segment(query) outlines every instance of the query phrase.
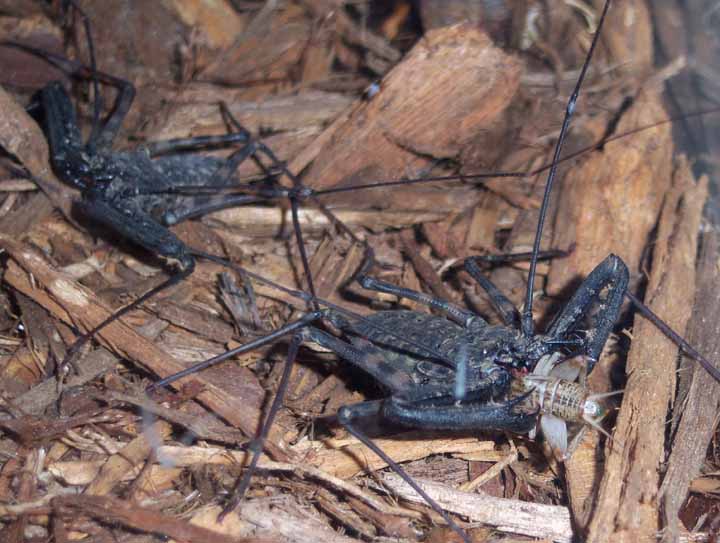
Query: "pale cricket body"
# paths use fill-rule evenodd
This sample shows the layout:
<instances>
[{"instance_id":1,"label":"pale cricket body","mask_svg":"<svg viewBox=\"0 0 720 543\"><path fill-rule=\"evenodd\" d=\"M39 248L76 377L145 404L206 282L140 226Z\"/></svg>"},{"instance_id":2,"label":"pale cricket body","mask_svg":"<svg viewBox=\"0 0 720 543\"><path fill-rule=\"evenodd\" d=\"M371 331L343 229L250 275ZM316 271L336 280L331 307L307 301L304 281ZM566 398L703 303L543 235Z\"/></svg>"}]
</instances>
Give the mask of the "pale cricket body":
<instances>
[{"instance_id":1,"label":"pale cricket body","mask_svg":"<svg viewBox=\"0 0 720 543\"><path fill-rule=\"evenodd\" d=\"M599 425L610 412L600 400L613 395L621 394L623 391L595 394L591 394L586 382L588 362L583 354L565 360L560 353L545 356L540 360L532 373L523 377L520 384L525 392L530 393L527 404L539 413L539 429L558 460L565 461L570 458L580 442L589 425L611 439L610 435ZM539 432L537 427L530 431L529 435L533 440Z\"/></svg>"}]
</instances>

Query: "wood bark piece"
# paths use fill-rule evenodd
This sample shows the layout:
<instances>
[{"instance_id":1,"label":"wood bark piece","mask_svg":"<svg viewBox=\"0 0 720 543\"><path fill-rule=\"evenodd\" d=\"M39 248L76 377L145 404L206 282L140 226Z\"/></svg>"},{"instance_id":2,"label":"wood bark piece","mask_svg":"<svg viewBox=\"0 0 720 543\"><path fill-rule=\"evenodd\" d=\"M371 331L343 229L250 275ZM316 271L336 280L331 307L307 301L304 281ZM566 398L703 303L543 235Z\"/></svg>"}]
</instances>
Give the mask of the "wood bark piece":
<instances>
[{"instance_id":1,"label":"wood bark piece","mask_svg":"<svg viewBox=\"0 0 720 543\"><path fill-rule=\"evenodd\" d=\"M317 158L306 175L305 182L316 189L353 186L359 183L419 176L437 159L456 157L467 142L499 116L511 100L519 82L520 62L494 47L487 36L468 26L458 25L429 32L381 82L378 94L366 101L359 103L326 130L330 137L323 138L324 145L317 153ZM464 201L462 197L453 199L446 191L419 188L400 190L396 187L391 190L368 190L352 196L353 208L375 206L394 210L456 208Z\"/></svg>"},{"instance_id":2,"label":"wood bark piece","mask_svg":"<svg viewBox=\"0 0 720 543\"><path fill-rule=\"evenodd\" d=\"M170 434L170 426L163 422L156 422L145 430L117 453L109 457L94 480L85 490L85 495L103 496L109 494L113 488L117 484L130 472L146 460L154 448L158 447Z\"/></svg>"},{"instance_id":3,"label":"wood bark piece","mask_svg":"<svg viewBox=\"0 0 720 543\"><path fill-rule=\"evenodd\" d=\"M367 303L352 301L346 293L349 288L348 282L353 275L361 266L365 257L365 248L358 244L353 244L344 248L347 244L330 236L325 236L317 247L311 258L310 266L316 292L319 297L337 304L346 309L365 315L369 313L370 309ZM296 252L294 262L296 271L301 269L301 263ZM297 301L292 301L293 305L297 305Z\"/></svg>"},{"instance_id":4,"label":"wood bark piece","mask_svg":"<svg viewBox=\"0 0 720 543\"><path fill-rule=\"evenodd\" d=\"M614 4L608 13L607 25L603 31L603 42L610 54L610 62L619 64L621 69L634 74L647 74L652 70L655 51L653 45L653 26L647 3L641 0L630 0ZM605 32L612 28L615 32Z\"/></svg>"},{"instance_id":5,"label":"wood bark piece","mask_svg":"<svg viewBox=\"0 0 720 543\"><path fill-rule=\"evenodd\" d=\"M565 248L575 244L575 249L568 257L552 261L547 290L550 295L557 295L578 277L584 278L609 254L614 253L624 260L632 274L637 272L640 259L651 230L655 227L664 196L671 182L673 148L670 127L666 125L649 129L606 145L603 151L591 153L584 162L571 170L563 179L561 189L556 193L559 197L558 210L554 226L553 247ZM617 128L618 133L637 126L647 124L665 115L658 93L643 93L625 114Z\"/></svg>"},{"instance_id":6,"label":"wood bark piece","mask_svg":"<svg viewBox=\"0 0 720 543\"><path fill-rule=\"evenodd\" d=\"M61 496L53 499L51 503L53 508L61 518L75 519L79 516L89 516L103 522L114 523L143 532L160 534L182 542L205 543L237 543L238 540L212 530L192 525L188 522L145 509L126 501L103 496ZM243 541L250 542L270 541L252 538Z\"/></svg>"},{"instance_id":7,"label":"wood bark piece","mask_svg":"<svg viewBox=\"0 0 720 543\"><path fill-rule=\"evenodd\" d=\"M430 288L434 296L438 297L444 300L452 300L453 298L437 273L430 264L420 253L420 247L415 241L413 232L406 230L399 234L403 254L410 260L416 272Z\"/></svg>"},{"instance_id":8,"label":"wood bark piece","mask_svg":"<svg viewBox=\"0 0 720 543\"><path fill-rule=\"evenodd\" d=\"M623 443L623 449L614 449L607 460L596 511L590 525L588 542L634 542L655 540L659 517L659 473L665 458L665 441L667 410L674 390L678 348L649 321L637 317L633 332L634 339L627 365L628 380L614 438ZM707 180L703 178L697 186L687 166L681 162L674 176L672 191L666 195L655 245L651 276L644 302L673 329L683 336L692 309L686 298L694 291L695 257L702 208L707 196Z\"/></svg>"},{"instance_id":9,"label":"wood bark piece","mask_svg":"<svg viewBox=\"0 0 720 543\"><path fill-rule=\"evenodd\" d=\"M593 152L565 175L557 192L558 202L551 246L559 248L576 247L568 257L552 260L546 288L548 294L566 296L610 253L621 257L630 269L632 289L640 267L640 260L651 231L656 225L664 197L672 182L672 159L673 147L669 127L665 126L644 131L629 138L607 144L602 152ZM602 469L601 457L588 442L589 447L582 446L575 457L565 464L565 474L576 526L582 529L592 512ZM663 117L664 111L657 93L647 92L641 94L619 122L618 132ZM606 392L610 382L607 376L616 357L603 355L590 376L589 383L593 392ZM588 435L587 440L599 441Z\"/></svg>"},{"instance_id":10,"label":"wood bark piece","mask_svg":"<svg viewBox=\"0 0 720 543\"><path fill-rule=\"evenodd\" d=\"M331 475L342 478L350 478L364 471L372 472L388 466L369 449L355 440L345 440L333 443L334 440L327 440L321 449L295 446L294 452L305 455L308 463ZM493 454L494 442L479 442L473 438L457 439L421 439L417 434L407 433L400 439L375 439L375 443L398 463L425 458L433 454L455 454L460 455L477 454ZM162 462L167 454L167 461L177 466L185 466L201 464L243 464L248 460L244 451L228 452L224 449L210 447L202 448L190 448L163 446L158 451L158 457Z\"/></svg>"},{"instance_id":11,"label":"wood bark piece","mask_svg":"<svg viewBox=\"0 0 720 543\"><path fill-rule=\"evenodd\" d=\"M297 94L267 97L260 102L240 100L240 92L233 88L210 86L197 82L180 89L173 95L176 104L161 126L147 134L151 140L159 140L196 135L223 134L227 129L218 102L225 102L230 112L243 126L255 135L262 129L293 135L293 139L303 139L304 134L313 135L335 119L353 103L349 97L339 94L310 90ZM274 141L278 138L262 139L281 160L286 160L291 156L283 152Z\"/></svg>"},{"instance_id":12,"label":"wood bark piece","mask_svg":"<svg viewBox=\"0 0 720 543\"><path fill-rule=\"evenodd\" d=\"M236 444L242 440L244 436L237 430L224 424L214 416L206 413L200 416L176 409L166 408L145 397L123 394L116 391L111 391L103 397L107 400L131 404L141 408L144 413L151 413L171 423L182 427L191 432L195 438L223 443Z\"/></svg>"},{"instance_id":13,"label":"wood bark piece","mask_svg":"<svg viewBox=\"0 0 720 543\"><path fill-rule=\"evenodd\" d=\"M334 24L334 30L338 37L335 44L335 54L341 57L341 61L351 65L355 64L354 68L360 69L359 60L354 63L343 57L350 56L355 57L359 56L356 50L362 50L367 67L381 74L385 73L389 67L396 63L401 58L401 53L382 36L375 33L364 24L359 24L347 13L343 9L339 9L336 0L309 0L303 3L316 19L330 19ZM351 52L343 41L355 47Z\"/></svg>"},{"instance_id":14,"label":"wood bark piece","mask_svg":"<svg viewBox=\"0 0 720 543\"><path fill-rule=\"evenodd\" d=\"M284 9L275 11L274 17L261 21L253 20L237 36L233 44L219 54L214 55L212 61L202 71L202 79L229 86L247 85L251 82L264 81L270 82L287 80L302 58L305 47L310 38L311 27L306 23L303 6L287 4Z\"/></svg>"},{"instance_id":15,"label":"wood bark piece","mask_svg":"<svg viewBox=\"0 0 720 543\"><path fill-rule=\"evenodd\" d=\"M364 250L360 244L352 244L344 254L339 252L332 239L321 243L313 255L311 261L311 271L316 284L316 288L321 297L337 303L343 307L361 314L367 314L371 311L367 304L348 301L342 294L342 290L337 288L344 284L359 267L364 257ZM304 303L296 297L260 283L254 286L257 297L281 301L289 306L304 309ZM300 265L296 262L296 269L300 269ZM347 287L352 290L352 284Z\"/></svg>"},{"instance_id":16,"label":"wood bark piece","mask_svg":"<svg viewBox=\"0 0 720 543\"><path fill-rule=\"evenodd\" d=\"M75 325L84 330L88 330L107 318L111 313L91 291L49 266L47 262L36 253L24 248L0 233L0 245L13 257L4 280L47 309L56 317L69 324ZM156 346L154 342L143 337L121 319L104 328L98 335L98 339L121 356L162 377L170 375L184 369L182 365ZM200 382L205 390L197 396L202 403L249 436L254 434L260 413L243 398L230 394L200 373L189 378ZM286 456L276 445L269 443L269 449L282 458ZM31 273L34 280L45 287L47 291L36 287L27 277ZM172 385L179 389L184 380Z\"/></svg>"},{"instance_id":17,"label":"wood bark piece","mask_svg":"<svg viewBox=\"0 0 720 543\"><path fill-rule=\"evenodd\" d=\"M150 141L183 137L224 134L228 131L219 103L225 103L233 116L255 136L269 130L274 133L261 139L282 162L288 161L313 142L328 124L332 122L354 102L350 97L318 91L308 91L290 96L268 97L259 102L249 102L242 92L233 88L209 86L201 83L194 83L181 89L170 88L165 91L172 94L171 112L156 121L157 126L147 127L145 134ZM241 179L247 176L260 176L262 172L253 160L245 160L236 168L236 176ZM202 153L225 157L238 146ZM248 207L240 206L236 213Z\"/></svg>"},{"instance_id":18,"label":"wood bark piece","mask_svg":"<svg viewBox=\"0 0 720 543\"><path fill-rule=\"evenodd\" d=\"M69 217L75 192L57 179L50 167L48 145L40 128L17 102L0 87L0 147L17 158L29 172L34 180L65 216Z\"/></svg>"},{"instance_id":19,"label":"wood bark piece","mask_svg":"<svg viewBox=\"0 0 720 543\"><path fill-rule=\"evenodd\" d=\"M672 442L672 448L668 461L668 467L660 490L666 530L663 541L669 543L677 539L679 528L678 513L686 498L692 479L698 476L716 427L720 405L720 385L704 370L690 359L685 359L683 365L693 377L686 399L676 401L676 409L682 409L682 418ZM698 283L687 340L711 361L720 360L720 321L717 317L720 313L719 283L717 273L718 251L718 235L711 230L703 234L700 263L696 276Z\"/></svg>"},{"instance_id":20,"label":"wood bark piece","mask_svg":"<svg viewBox=\"0 0 720 543\"><path fill-rule=\"evenodd\" d=\"M184 24L202 35L199 39L206 43L212 48L221 48L230 46L237 35L244 27L247 19L234 10L230 4L218 3L199 3L192 0L175 0L170 3L170 7L180 18Z\"/></svg>"},{"instance_id":21,"label":"wood bark piece","mask_svg":"<svg viewBox=\"0 0 720 543\"><path fill-rule=\"evenodd\" d=\"M24 235L36 224L42 221L53 212L55 208L52 200L50 200L45 192L38 191L34 194L22 205L16 207L11 211L0 218L0 231L13 236L19 237ZM37 188L37 185L33 184L33 188Z\"/></svg>"},{"instance_id":22,"label":"wood bark piece","mask_svg":"<svg viewBox=\"0 0 720 543\"><path fill-rule=\"evenodd\" d=\"M104 464L104 460L96 460L92 461L59 461L48 464L46 468L49 473L59 481L66 485L84 486L90 484L98 475Z\"/></svg>"},{"instance_id":23,"label":"wood bark piece","mask_svg":"<svg viewBox=\"0 0 720 543\"><path fill-rule=\"evenodd\" d=\"M444 485L416 479L418 484L447 511L466 516L473 522L479 522L493 526L499 531L525 535L560 542L571 542L573 537L569 511L566 507L532 503L455 490ZM396 474L385 473L382 478L383 484L403 498L416 503L426 502Z\"/></svg>"},{"instance_id":24,"label":"wood bark piece","mask_svg":"<svg viewBox=\"0 0 720 543\"><path fill-rule=\"evenodd\" d=\"M501 21L507 22L513 17L509 5L500 4L496 5L479 2L470 2L463 0L424 0L419 3L423 27L427 29L442 27L462 22L471 22L476 25L487 27L494 25L501 26Z\"/></svg>"},{"instance_id":25,"label":"wood bark piece","mask_svg":"<svg viewBox=\"0 0 720 543\"><path fill-rule=\"evenodd\" d=\"M348 504L352 509L344 504L340 504L334 494L323 488L318 488L314 495L320 509L334 518L342 525L348 527L361 537L367 540L371 540L378 535L376 527L382 529L391 525L395 527L399 523L393 521L398 519L375 511L358 500L352 498L348 498ZM412 531L409 519L401 519L407 529L409 538ZM393 532L392 528L382 533Z\"/></svg>"},{"instance_id":26,"label":"wood bark piece","mask_svg":"<svg viewBox=\"0 0 720 543\"><path fill-rule=\"evenodd\" d=\"M16 481L17 489L14 499L18 501L29 501L37 494L38 476L45 459L45 454L42 448L25 451L24 465L22 470L20 470ZM20 543L25 541L25 532L30 523L30 518L28 514L20 513L13 521L4 526L3 531L3 541L10 543Z\"/></svg>"},{"instance_id":27,"label":"wood bark piece","mask_svg":"<svg viewBox=\"0 0 720 543\"><path fill-rule=\"evenodd\" d=\"M600 436L595 430L589 428L578 447L570 458L564 464L564 469L566 488L569 500L569 504L573 517L574 526L582 533L585 529L594 507L598 488L602 477L603 453L599 448Z\"/></svg>"},{"instance_id":28,"label":"wood bark piece","mask_svg":"<svg viewBox=\"0 0 720 543\"><path fill-rule=\"evenodd\" d=\"M398 463L421 459L436 454L462 454L485 453L494 452L494 443L479 441L474 438L455 439L451 438L430 438L418 432L411 432L402 436L398 436L394 439L382 438L373 440L388 456ZM351 477L363 471L374 471L387 467L386 463L362 444L354 440L329 440L324 443L326 447L318 451L311 462L324 470L344 478Z\"/></svg>"},{"instance_id":29,"label":"wood bark piece","mask_svg":"<svg viewBox=\"0 0 720 543\"><path fill-rule=\"evenodd\" d=\"M344 481L334 475L314 467L309 467L296 464L283 463L270 461L265 457L261 457L259 468L294 473L298 476L314 478L330 484L336 488L342 490L347 494L361 500L378 511L389 514L404 514L408 511L387 505L384 501L376 498L365 492L358 486L351 482ZM158 450L157 458L163 462L172 463L176 466L189 466L197 464L228 464L238 461L244 461L244 453L240 452L228 454L224 450L213 448L195 447L161 446Z\"/></svg>"},{"instance_id":30,"label":"wood bark piece","mask_svg":"<svg viewBox=\"0 0 720 543\"><path fill-rule=\"evenodd\" d=\"M78 375L69 376L65 384L69 388L80 386L111 370L117 362L117 358L102 347L89 353L83 360L83 364ZM54 377L41 382L14 400L15 405L22 406L23 412L29 415L41 415L48 406L57 400L57 381Z\"/></svg>"},{"instance_id":31,"label":"wood bark piece","mask_svg":"<svg viewBox=\"0 0 720 543\"><path fill-rule=\"evenodd\" d=\"M10 2L22 6L22 10L29 8L29 12L23 13L10 6L8 2L3 2L3 12L0 18L0 27L3 33L3 40L20 42L35 45L43 50L56 54L63 54L64 50L62 30L50 19L49 14L31 13L34 6L30 3L22 2ZM22 51L8 47L3 47L0 51L0 64L3 68L0 72L0 85L16 89L37 89L51 82L66 79L65 75L62 71L39 58Z\"/></svg>"},{"instance_id":32,"label":"wood bark piece","mask_svg":"<svg viewBox=\"0 0 720 543\"><path fill-rule=\"evenodd\" d=\"M212 531L213 533L222 532L233 538L242 537L240 541L310 543L357 543L357 539L342 535L334 530L318 515L311 512L308 508L300 506L288 496L281 498L274 497L252 500L242 505L242 519L239 519L236 513L229 514L221 524L216 521L221 507L205 508L193 516L191 524Z\"/></svg>"},{"instance_id":33,"label":"wood bark piece","mask_svg":"<svg viewBox=\"0 0 720 543\"><path fill-rule=\"evenodd\" d=\"M202 221L211 226L218 226L236 231L244 237L251 238L264 237L268 238L276 236L283 225L290 224L290 211L267 207L243 206L239 208L233 208L208 214ZM446 211L429 209L419 210L386 209L381 211L345 209L332 210L336 217L351 230L357 232L360 227L364 227L373 232L380 232L394 228L400 228L419 223L443 220L447 215ZM316 236L327 230L331 225L327 217L310 203L299 211L299 220L303 235Z\"/></svg>"},{"instance_id":34,"label":"wood bark piece","mask_svg":"<svg viewBox=\"0 0 720 543\"><path fill-rule=\"evenodd\" d=\"M154 497L168 490L175 488L178 478L183 475L183 470L179 468L165 467L158 465L151 465L148 470L141 462L123 475L119 482L124 483L132 482L135 488L140 487L144 493ZM105 463L102 459L94 461L68 461L54 462L47 465L48 472L65 485L84 486L91 484L98 476ZM138 477L144 471L147 475L146 480L138 484Z\"/></svg>"}]
</instances>

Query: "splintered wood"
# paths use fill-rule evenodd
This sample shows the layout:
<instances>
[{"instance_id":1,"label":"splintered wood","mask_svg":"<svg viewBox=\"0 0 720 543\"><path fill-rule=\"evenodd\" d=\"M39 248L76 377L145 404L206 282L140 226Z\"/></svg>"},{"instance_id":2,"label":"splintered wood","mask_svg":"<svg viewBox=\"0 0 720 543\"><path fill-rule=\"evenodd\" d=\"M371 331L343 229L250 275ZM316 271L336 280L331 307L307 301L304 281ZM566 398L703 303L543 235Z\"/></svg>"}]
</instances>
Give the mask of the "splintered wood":
<instances>
[{"instance_id":1,"label":"splintered wood","mask_svg":"<svg viewBox=\"0 0 720 543\"><path fill-rule=\"evenodd\" d=\"M511 101L518 86L520 71L519 61L494 47L487 36L468 27L456 26L430 32L413 49L403 61L384 78L375 95L360 103L327 130L333 136L318 153L306 176L306 182L315 189L349 187L372 180L393 180L404 177L415 177L432 166L434 160L455 158L474 135L492 125ZM363 194L363 206L379 206L397 210L425 208L421 189L403 190L390 192L383 190ZM442 203L436 196L433 200L435 206L444 205L451 210L457 210L461 201L451 200ZM454 191L446 193L449 198L458 197ZM352 196L354 207L358 207L357 196Z\"/></svg>"},{"instance_id":2,"label":"splintered wood","mask_svg":"<svg viewBox=\"0 0 720 543\"><path fill-rule=\"evenodd\" d=\"M667 411L676 386L677 347L649 322L638 318L634 326L634 334L639 340L633 343L628 360L628 378L622 410L619 414L615 436L624 446L614 448L609 457L598 497L597 509L590 527L589 541L649 541L654 538L659 519L660 467L666 460L665 443ZM690 305L677 303L672 297L679 292L690 298L694 290L694 267L701 213L707 197L707 180L696 184L686 164L681 162L673 173L673 184L664 201L653 258L653 266L645 302L675 330L684 335L691 311Z\"/></svg>"},{"instance_id":3,"label":"splintered wood","mask_svg":"<svg viewBox=\"0 0 720 543\"><path fill-rule=\"evenodd\" d=\"M285 287L285 291L201 260L190 278L103 329L78 357L76 370L58 381L55 368L77 337L168 278L161 261L89 222L76 207L79 192L56 179L45 134L23 107L39 87L56 78L70 88L82 134L91 133L92 89L26 52L0 45L0 193L0 249L4 255L0 306L0 539L9 543L44 540L355 542L381 540L461 541L457 533L370 449L341 430L335 417L340 406L384 398L378 384L331 352L309 343L300 350L289 386L243 505L220 523L217 517L250 458L246 446L258 433L283 373L289 336L184 379L164 391L146 394L149 383L275 331L309 310L297 292L307 287L287 200L231 207L172 228L185 244L227 260ZM570 93L597 22L597 3L492 3L434 0L357 3L315 0L301 2L78 2L91 22L99 71L130 80L139 90L114 147L130 150L143 142L223 134L235 128L220 104L279 158L345 226L343 230L310 197L300 202L299 218L317 294L324 302L364 316L385 308L430 311L423 304L364 289L351 281L372 246L376 261L374 277L476 310L492 324L500 321L487 296L459 265L467 255L528 252L533 243L548 165ZM376 444L442 506L474 541L702 541L717 527L717 454L707 453L720 407L718 384L688 359L676 377L678 347L627 307L588 381L593 393L625 389L621 410L602 423L613 442L590 430L572 457L562 465L544 451L541 441L482 428L470 433L408 431L371 420L364 426ZM677 156L672 127L665 123L604 144L561 164L541 247L569 251L568 256L539 264L534 321L541 334L582 281L609 253L619 255L630 269L630 290L681 335L692 312L691 343L717 362L717 242L714 236L699 237L703 205L717 187L691 171L701 161ZM613 5L566 140L566 155L595 143L607 134L621 134L668 118L661 79L685 63L676 57L653 73L653 22L668 14L639 0ZM75 32L43 5L10 1L3 6L2 37L88 63L88 45L78 18ZM528 264L516 262L483 270L518 308L524 302ZM268 172L253 160L243 161L232 180L244 185L262 179ZM387 181L455 175L454 181L350 189ZM698 277L697 310L692 310L697 245L705 255ZM517 172L518 177L485 179L472 173ZM200 151L226 158L240 146ZM687 492L702 496L701 506L687 507ZM115 91L103 88L102 102L109 108ZM335 321L320 326L339 336ZM271 170L286 187L291 181Z\"/></svg>"}]
</instances>

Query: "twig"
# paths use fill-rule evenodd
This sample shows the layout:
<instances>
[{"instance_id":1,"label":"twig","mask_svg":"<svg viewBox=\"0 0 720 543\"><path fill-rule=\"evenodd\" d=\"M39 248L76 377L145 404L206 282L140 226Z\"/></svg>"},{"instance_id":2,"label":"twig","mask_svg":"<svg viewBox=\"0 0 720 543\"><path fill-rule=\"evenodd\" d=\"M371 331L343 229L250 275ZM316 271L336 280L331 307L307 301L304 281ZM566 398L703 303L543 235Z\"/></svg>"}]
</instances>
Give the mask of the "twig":
<instances>
[{"instance_id":1,"label":"twig","mask_svg":"<svg viewBox=\"0 0 720 543\"><path fill-rule=\"evenodd\" d=\"M490 525L499 531L549 539L553 541L569 543L574 536L570 520L570 513L567 507L538 504L509 499L492 497L487 495L463 492L442 484L415 479L418 484L447 511L468 517L470 521ZM400 478L394 474L383 474L383 483L399 496L414 503L425 503L425 501Z\"/></svg>"}]
</instances>

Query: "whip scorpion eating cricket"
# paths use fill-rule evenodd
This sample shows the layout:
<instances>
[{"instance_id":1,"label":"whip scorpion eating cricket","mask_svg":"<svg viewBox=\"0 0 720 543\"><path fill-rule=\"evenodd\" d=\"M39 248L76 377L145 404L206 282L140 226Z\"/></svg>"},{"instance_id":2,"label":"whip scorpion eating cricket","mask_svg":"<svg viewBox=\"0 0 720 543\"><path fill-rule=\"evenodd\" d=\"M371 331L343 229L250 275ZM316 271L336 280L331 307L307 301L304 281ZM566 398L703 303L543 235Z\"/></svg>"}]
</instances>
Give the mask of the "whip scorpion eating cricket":
<instances>
[{"instance_id":1,"label":"whip scorpion eating cricket","mask_svg":"<svg viewBox=\"0 0 720 543\"><path fill-rule=\"evenodd\" d=\"M116 152L110 148L133 99L131 85L96 69L93 57L89 67L27 46L4 43L40 55L67 72L90 81L94 88L93 128L86 143L82 142L74 111L66 91L57 83L42 88L30 110L43 120L55 174L82 192L79 209L86 216L170 264L175 273L170 278L84 333L70 350L66 360L106 325L191 275L198 257L221 263L222 259L188 247L165 226L218 209L272 199L288 199L309 293L288 289L284 292L307 304L310 312L268 334L152 384L152 391L221 361L276 342L282 336L292 337L279 386L261 428L247 449L254 454L223 514L233 511L248 490L271 426L282 404L301 343L317 343L372 377L385 392L381 398L339 408L337 422L390 465L465 541L471 541L464 529L364 432L362 422L377 419L404 427L450 431L505 430L518 433L533 432L540 416L543 431L554 424L552 443L562 454L573 448L562 435L566 417L578 423L584 415L575 409L571 417L554 403L560 388L572 385L577 396L579 374L591 372L617 322L624 297L719 381L718 370L644 305L628 288L630 271L620 257L611 254L594 267L543 333L536 333L533 317L535 272L539 256L559 256L539 251L543 228L563 143L606 12L598 17L597 30L568 104L550 167L531 255L509 254L505 260L530 259L530 269L522 312L482 273L478 263L503 260L473 256L464 260L464 269L488 295L503 324L490 324L481 315L446 300L371 277L375 254L370 246L365 246L365 261L353 278L364 288L410 300L444 315L404 310L381 311L362 316L316 296L298 217L299 201L319 206L323 196L347 189L314 190L304 186L266 146L230 117L235 133L146 144L136 151ZM270 159L270 166L262 166L265 179L248 185L229 182L238 163L260 154ZM225 160L202 155L172 153L235 143L242 147ZM118 87L116 106L102 123L98 83ZM386 183L367 182L366 190L393 190L392 185L411 185L412 179ZM574 356L587 367L566 372L563 363ZM286 188L275 181L283 174L292 178L293 188ZM341 232L359 239L338 220L331 219ZM525 379L525 391L513 394L513 384ZM255 274L247 274L256 282L278 285ZM503 174L461 175L464 180ZM601 412L590 413L593 423ZM220 187L220 196L211 194Z\"/></svg>"}]
</instances>

